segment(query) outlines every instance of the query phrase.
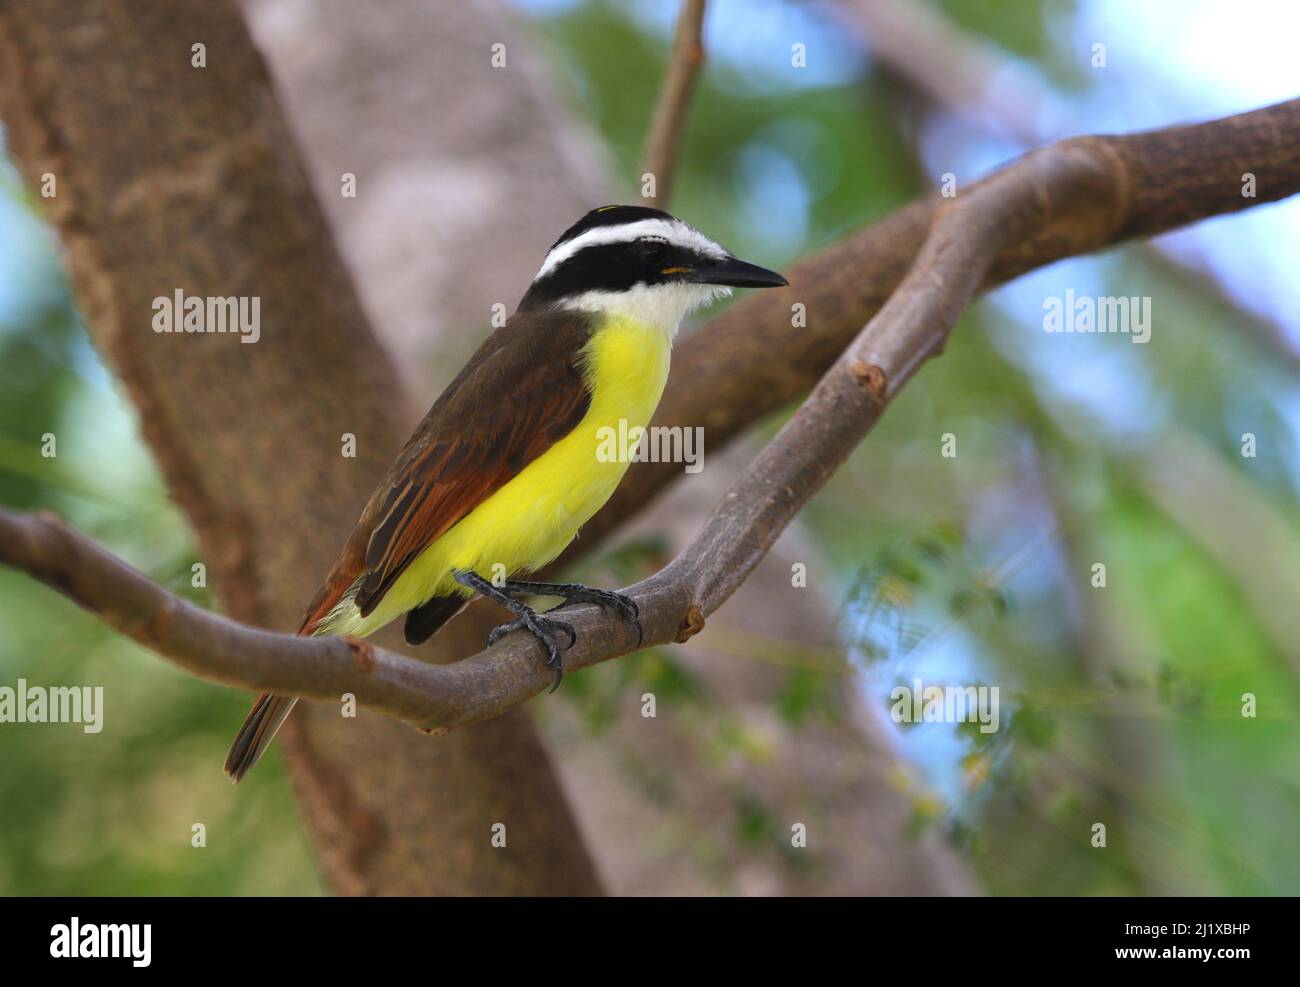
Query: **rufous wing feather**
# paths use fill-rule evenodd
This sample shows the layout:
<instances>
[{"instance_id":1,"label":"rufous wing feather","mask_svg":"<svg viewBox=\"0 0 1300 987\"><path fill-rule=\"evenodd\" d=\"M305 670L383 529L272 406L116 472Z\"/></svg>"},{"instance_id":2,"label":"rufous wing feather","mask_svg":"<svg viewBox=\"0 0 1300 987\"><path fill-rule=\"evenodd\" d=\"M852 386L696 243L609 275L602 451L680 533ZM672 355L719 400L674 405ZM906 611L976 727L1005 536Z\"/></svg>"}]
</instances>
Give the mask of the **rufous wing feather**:
<instances>
[{"instance_id":1,"label":"rufous wing feather","mask_svg":"<svg viewBox=\"0 0 1300 987\"><path fill-rule=\"evenodd\" d=\"M589 408L590 394L579 357L591 330L587 317L579 312L530 313L525 325L512 322L492 335L439 399L398 456L390 473L371 499L332 570L305 615L300 633L308 633L357 584L356 602L363 615L371 613L404 571L430 544L574 428Z\"/></svg>"}]
</instances>

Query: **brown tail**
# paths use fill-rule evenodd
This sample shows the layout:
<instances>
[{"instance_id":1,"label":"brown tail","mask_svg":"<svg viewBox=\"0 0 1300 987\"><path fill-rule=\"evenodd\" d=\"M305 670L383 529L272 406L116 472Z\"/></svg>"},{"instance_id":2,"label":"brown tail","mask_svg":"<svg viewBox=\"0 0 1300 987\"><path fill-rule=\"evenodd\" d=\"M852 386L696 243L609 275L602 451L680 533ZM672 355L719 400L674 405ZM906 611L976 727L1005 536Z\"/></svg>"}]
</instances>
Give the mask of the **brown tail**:
<instances>
[{"instance_id":1,"label":"brown tail","mask_svg":"<svg viewBox=\"0 0 1300 987\"><path fill-rule=\"evenodd\" d=\"M256 763L262 754L270 744L276 733L297 702L297 697L284 697L263 693L256 701L233 742L225 762L225 771L237 784Z\"/></svg>"},{"instance_id":2,"label":"brown tail","mask_svg":"<svg viewBox=\"0 0 1300 987\"><path fill-rule=\"evenodd\" d=\"M272 741L276 733L297 702L296 697L285 697L263 693L254 704L232 744L226 759L224 769L234 782L238 783L256 763ZM405 626L406 641L413 645L424 642L468 604L468 598L455 595L432 598L408 613ZM323 604L314 603L298 634L318 633Z\"/></svg>"},{"instance_id":3,"label":"brown tail","mask_svg":"<svg viewBox=\"0 0 1300 987\"><path fill-rule=\"evenodd\" d=\"M233 782L238 783L257 762L274 738L277 732L296 704L297 698L263 693L257 699L232 743L223 768ZM328 581L314 601L297 632L298 636L312 636L317 633L323 616L337 603L338 593L327 599L326 593L332 584Z\"/></svg>"}]
</instances>

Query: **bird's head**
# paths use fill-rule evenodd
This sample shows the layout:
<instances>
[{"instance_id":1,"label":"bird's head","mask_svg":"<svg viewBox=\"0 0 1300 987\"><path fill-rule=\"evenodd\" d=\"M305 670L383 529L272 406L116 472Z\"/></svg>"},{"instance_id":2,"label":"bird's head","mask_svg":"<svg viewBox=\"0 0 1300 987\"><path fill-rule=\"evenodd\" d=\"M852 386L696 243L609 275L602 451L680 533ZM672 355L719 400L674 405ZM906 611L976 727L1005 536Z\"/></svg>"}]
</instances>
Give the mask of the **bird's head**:
<instances>
[{"instance_id":1,"label":"bird's head","mask_svg":"<svg viewBox=\"0 0 1300 987\"><path fill-rule=\"evenodd\" d=\"M789 283L779 274L737 258L720 245L668 213L650 207L614 205L593 210L568 229L550 249L519 308L563 307L611 315L624 315L674 333L684 314L737 287L777 287Z\"/></svg>"}]
</instances>

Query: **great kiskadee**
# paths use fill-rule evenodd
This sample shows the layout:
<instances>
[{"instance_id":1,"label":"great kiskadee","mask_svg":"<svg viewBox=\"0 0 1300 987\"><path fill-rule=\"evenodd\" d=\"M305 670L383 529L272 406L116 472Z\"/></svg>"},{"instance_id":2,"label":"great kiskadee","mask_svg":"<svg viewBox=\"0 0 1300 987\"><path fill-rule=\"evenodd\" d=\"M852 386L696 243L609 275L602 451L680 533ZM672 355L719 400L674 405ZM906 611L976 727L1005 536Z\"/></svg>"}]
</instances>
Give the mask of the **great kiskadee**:
<instances>
[{"instance_id":1,"label":"great kiskadee","mask_svg":"<svg viewBox=\"0 0 1300 987\"><path fill-rule=\"evenodd\" d=\"M513 316L487 338L420 423L371 499L301 623L299 635L369 635L405 613L404 637L412 645L424 642L478 594L506 607L514 619L491 632L489 644L515 629L525 629L543 641L558 684L562 669L560 634L572 648L574 629L556 617L541 615L516 598L546 595L609 607L630 623L638 622L637 605L627 596L574 584L489 580L483 573L528 574L553 561L612 494L628 468L627 456L598 455L599 436L605 430L647 426L666 384L673 338L684 315L735 287L786 286L783 276L744 261L682 221L654 208L616 205L595 209L569 228L551 248ZM297 699L263 693L254 705L228 754L224 769L236 782L257 762Z\"/></svg>"}]
</instances>

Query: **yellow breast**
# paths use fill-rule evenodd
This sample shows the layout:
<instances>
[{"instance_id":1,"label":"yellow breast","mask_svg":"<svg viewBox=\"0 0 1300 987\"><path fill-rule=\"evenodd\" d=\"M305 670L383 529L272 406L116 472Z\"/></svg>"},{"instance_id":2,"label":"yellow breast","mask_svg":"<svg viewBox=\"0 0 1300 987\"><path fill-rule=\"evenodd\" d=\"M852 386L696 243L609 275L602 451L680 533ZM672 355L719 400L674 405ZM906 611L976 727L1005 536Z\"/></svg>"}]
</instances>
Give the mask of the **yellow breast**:
<instances>
[{"instance_id":1,"label":"yellow breast","mask_svg":"<svg viewBox=\"0 0 1300 987\"><path fill-rule=\"evenodd\" d=\"M625 456L609 457L611 428L615 436L648 424L659 402L669 373L671 333L626 317L606 318L593 333L582 356L591 393L590 409L577 426L436 541L417 558L368 617L357 621L346 633L368 634L433 596L466 592L450 577L453 569L470 569L486 577L535 571L554 559L574 537L580 527L609 499L629 466Z\"/></svg>"}]
</instances>

